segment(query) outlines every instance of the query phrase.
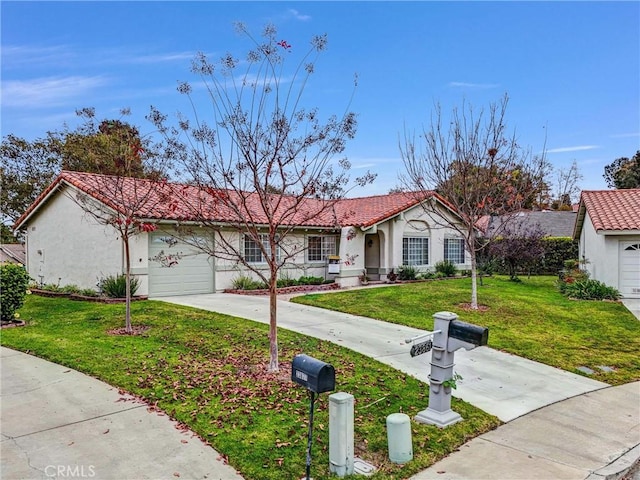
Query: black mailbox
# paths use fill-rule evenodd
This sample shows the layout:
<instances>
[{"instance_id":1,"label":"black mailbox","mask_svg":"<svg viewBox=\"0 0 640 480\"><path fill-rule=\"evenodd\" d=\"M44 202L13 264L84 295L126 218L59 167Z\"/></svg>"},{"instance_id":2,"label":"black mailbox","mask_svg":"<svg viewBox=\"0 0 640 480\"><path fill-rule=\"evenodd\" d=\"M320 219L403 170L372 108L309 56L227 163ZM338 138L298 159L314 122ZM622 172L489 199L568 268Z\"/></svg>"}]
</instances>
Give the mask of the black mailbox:
<instances>
[{"instance_id":1,"label":"black mailbox","mask_svg":"<svg viewBox=\"0 0 640 480\"><path fill-rule=\"evenodd\" d=\"M335 370L333 366L309 356L305 354L300 354L295 356L292 362L291 380L305 387L312 392L319 393L335 390Z\"/></svg>"},{"instance_id":2,"label":"black mailbox","mask_svg":"<svg viewBox=\"0 0 640 480\"><path fill-rule=\"evenodd\" d=\"M448 336L477 346L483 346L488 344L488 328L475 325L458 320L452 320L449 324Z\"/></svg>"}]
</instances>

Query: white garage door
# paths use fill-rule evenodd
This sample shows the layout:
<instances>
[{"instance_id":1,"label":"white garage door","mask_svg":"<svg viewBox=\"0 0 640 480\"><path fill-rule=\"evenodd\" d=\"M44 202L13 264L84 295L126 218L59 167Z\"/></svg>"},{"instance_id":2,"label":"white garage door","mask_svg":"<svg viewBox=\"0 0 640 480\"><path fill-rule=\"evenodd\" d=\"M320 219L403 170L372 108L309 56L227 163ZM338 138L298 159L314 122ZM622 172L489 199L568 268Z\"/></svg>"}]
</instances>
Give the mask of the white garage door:
<instances>
[{"instance_id":1,"label":"white garage door","mask_svg":"<svg viewBox=\"0 0 640 480\"><path fill-rule=\"evenodd\" d=\"M640 298L640 241L620 242L620 265L619 269L620 275L620 291L624 297Z\"/></svg>"},{"instance_id":2,"label":"white garage door","mask_svg":"<svg viewBox=\"0 0 640 480\"><path fill-rule=\"evenodd\" d=\"M149 295L153 297L175 295L182 295L206 293L214 293L214 285L213 260L206 254L189 246L166 234L151 234L149 249Z\"/></svg>"}]
</instances>

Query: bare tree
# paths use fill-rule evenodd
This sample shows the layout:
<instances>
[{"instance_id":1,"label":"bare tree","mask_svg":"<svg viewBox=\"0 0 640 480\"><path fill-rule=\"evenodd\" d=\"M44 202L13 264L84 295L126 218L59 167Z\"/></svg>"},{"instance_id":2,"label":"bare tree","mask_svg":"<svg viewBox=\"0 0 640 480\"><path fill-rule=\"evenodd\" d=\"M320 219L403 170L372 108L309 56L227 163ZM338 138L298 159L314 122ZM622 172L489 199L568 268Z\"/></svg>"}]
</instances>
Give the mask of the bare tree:
<instances>
[{"instance_id":1,"label":"bare tree","mask_svg":"<svg viewBox=\"0 0 640 480\"><path fill-rule=\"evenodd\" d=\"M555 194L556 201L553 203L557 205L557 209L570 209L573 201L578 199L581 190L580 185L580 181L584 178L581 174L576 160L574 160L569 168L561 168L556 171Z\"/></svg>"},{"instance_id":2,"label":"bare tree","mask_svg":"<svg viewBox=\"0 0 640 480\"><path fill-rule=\"evenodd\" d=\"M439 216L434 202L424 202L423 206L435 224L456 230L464 240L466 248L470 254L472 279L471 308L478 309L476 253L486 245L477 241L477 227L480 220L492 215L507 216L533 203L538 195L538 189L548 166L543 156L534 156L520 147L514 134L508 134L505 119L508 100L506 94L500 102L491 104L488 110L476 111L464 102L461 109L455 108L450 119L444 119L441 109L437 104L429 128L424 128L420 137L405 132L400 148L406 171L402 179L409 190L421 192L434 189L447 201L455 215Z\"/></svg>"},{"instance_id":3,"label":"bare tree","mask_svg":"<svg viewBox=\"0 0 640 480\"><path fill-rule=\"evenodd\" d=\"M137 129L120 122L107 124L116 127L115 130L105 128L106 122L96 123L94 109L84 109L77 112L85 120L70 137L74 140L69 143L80 159L93 159L94 172L101 172L99 165L104 165L108 174L63 171L62 174L68 182L77 187L77 191L69 191L68 196L97 222L102 225L111 226L117 233L123 245L124 259L124 272L126 281L125 326L126 333L132 333L131 316L131 269L130 244L132 237L142 232L151 232L157 228L155 223L147 221L155 210L165 208L170 201L166 181L160 173L167 168L156 162L162 157L154 155L149 141L139 136ZM122 114L127 114L128 110L123 110Z\"/></svg>"},{"instance_id":4,"label":"bare tree","mask_svg":"<svg viewBox=\"0 0 640 480\"><path fill-rule=\"evenodd\" d=\"M203 54L198 55L191 68L198 76L207 93L212 117L206 122L196 107L194 87L184 82L178 89L189 98L193 109L191 121L180 114L178 127L166 127L166 117L154 108L149 117L165 136L168 156L178 159L190 183L199 189L200 195L185 194L191 188L186 186L180 204L188 206L188 216L214 233L215 242L203 242L195 235L182 234L185 241L217 258L244 266L268 285L270 296L270 371L278 371L277 314L277 282L280 269L298 255L304 247L292 239L294 230L301 226L331 223L338 226L334 205L352 186L369 184L375 177L368 172L351 184L348 175L350 165L346 158L334 159L344 151L346 140L353 138L356 131L356 115L347 109L342 115L322 119L318 109L303 107L303 94L313 73L318 56L327 46L326 36L312 37L311 46L291 72L285 69L286 60L294 56L294 47L284 40L277 40L275 27L268 25L264 30L261 41L255 40L241 23L236 28L254 44L243 63L228 53L215 65ZM229 230L237 233L229 236Z\"/></svg>"}]
</instances>

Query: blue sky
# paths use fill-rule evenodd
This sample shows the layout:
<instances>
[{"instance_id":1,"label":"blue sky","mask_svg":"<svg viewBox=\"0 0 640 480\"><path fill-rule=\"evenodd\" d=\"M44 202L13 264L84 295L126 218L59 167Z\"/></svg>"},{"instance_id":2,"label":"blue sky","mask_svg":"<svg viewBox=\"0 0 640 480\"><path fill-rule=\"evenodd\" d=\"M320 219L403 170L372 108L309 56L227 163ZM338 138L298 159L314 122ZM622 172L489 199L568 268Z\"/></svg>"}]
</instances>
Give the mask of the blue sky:
<instances>
[{"instance_id":1,"label":"blue sky","mask_svg":"<svg viewBox=\"0 0 640 480\"><path fill-rule=\"evenodd\" d=\"M176 92L177 81L195 79L189 70L192 57L199 50L216 58L229 51L241 57L251 46L233 31L233 21L243 21L256 36L268 21L278 26L278 36L292 45L293 55L306 51L311 35L327 33L329 44L305 93L306 103L327 115L342 113L352 93L354 73L360 79L351 108L358 114L358 134L345 151L354 166L354 175L367 168L379 174L375 184L352 193L359 195L385 193L398 183L397 174L403 170L397 141L405 126L411 131L428 125L436 101L446 113L464 100L479 109L509 94L508 124L523 144L540 153L546 137L549 161L557 168L567 168L575 158L584 177L581 186L585 189L604 189L603 167L620 156L632 156L640 147L640 2L155 2L1 2L2 135L12 134L31 139L62 127L64 122L75 125L75 109L94 106L100 118L117 118L120 108L131 107L132 115L126 119L145 133L153 129L144 118L151 104L168 114L190 111L185 98Z\"/></svg>"}]
</instances>

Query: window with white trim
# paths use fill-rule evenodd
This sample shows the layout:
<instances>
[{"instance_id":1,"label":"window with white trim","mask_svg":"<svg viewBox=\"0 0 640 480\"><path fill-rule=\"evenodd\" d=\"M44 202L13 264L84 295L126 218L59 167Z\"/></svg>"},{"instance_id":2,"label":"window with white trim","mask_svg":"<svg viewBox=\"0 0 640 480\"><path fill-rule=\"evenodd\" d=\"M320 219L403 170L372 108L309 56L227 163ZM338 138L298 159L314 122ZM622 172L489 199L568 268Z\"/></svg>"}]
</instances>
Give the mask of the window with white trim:
<instances>
[{"instance_id":1,"label":"window with white trim","mask_svg":"<svg viewBox=\"0 0 640 480\"><path fill-rule=\"evenodd\" d=\"M244 259L249 263L266 263L267 260L264 256L259 244L255 242L253 238L249 235L245 233L244 238ZM270 251L269 238L267 234L260 234L259 237L267 255L270 255ZM279 259L279 248L276 249L276 255Z\"/></svg>"},{"instance_id":2,"label":"window with white trim","mask_svg":"<svg viewBox=\"0 0 640 480\"><path fill-rule=\"evenodd\" d=\"M429 265L429 237L403 237L403 265L417 266L422 265Z\"/></svg>"},{"instance_id":3,"label":"window with white trim","mask_svg":"<svg viewBox=\"0 0 640 480\"><path fill-rule=\"evenodd\" d=\"M444 259L450 263L459 264L465 264L465 250L464 239L458 238L445 238L444 243Z\"/></svg>"},{"instance_id":4,"label":"window with white trim","mask_svg":"<svg viewBox=\"0 0 640 480\"><path fill-rule=\"evenodd\" d=\"M307 260L310 262L324 262L328 256L337 254L337 244L335 236L307 236Z\"/></svg>"}]
</instances>

